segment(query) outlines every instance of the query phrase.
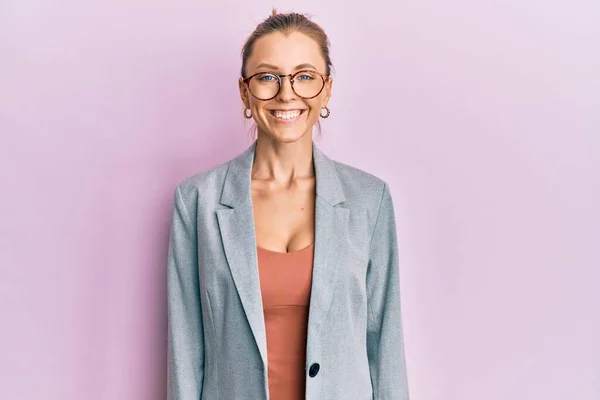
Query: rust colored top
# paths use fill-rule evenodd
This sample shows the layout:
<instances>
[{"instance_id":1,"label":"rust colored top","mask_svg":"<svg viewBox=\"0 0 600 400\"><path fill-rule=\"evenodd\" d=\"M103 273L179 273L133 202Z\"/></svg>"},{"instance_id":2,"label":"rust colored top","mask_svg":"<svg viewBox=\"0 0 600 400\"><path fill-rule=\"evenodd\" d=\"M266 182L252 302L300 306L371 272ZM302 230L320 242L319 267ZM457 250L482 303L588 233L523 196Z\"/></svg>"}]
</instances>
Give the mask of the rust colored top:
<instances>
[{"instance_id":1,"label":"rust colored top","mask_svg":"<svg viewBox=\"0 0 600 400\"><path fill-rule=\"evenodd\" d=\"M277 252L257 247L258 263L267 341L269 394L271 400L304 400L305 394L306 370L305 371L308 316L312 277L314 244L303 249L289 253Z\"/></svg>"}]
</instances>

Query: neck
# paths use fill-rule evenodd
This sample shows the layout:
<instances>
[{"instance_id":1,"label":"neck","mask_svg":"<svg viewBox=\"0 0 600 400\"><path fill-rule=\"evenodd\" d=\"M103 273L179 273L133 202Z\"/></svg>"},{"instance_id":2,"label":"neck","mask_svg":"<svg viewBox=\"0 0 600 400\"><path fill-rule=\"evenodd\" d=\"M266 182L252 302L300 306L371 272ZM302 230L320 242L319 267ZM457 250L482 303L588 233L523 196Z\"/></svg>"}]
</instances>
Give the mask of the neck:
<instances>
[{"instance_id":1,"label":"neck","mask_svg":"<svg viewBox=\"0 0 600 400\"><path fill-rule=\"evenodd\" d=\"M312 134L308 133L304 135L299 139L289 143L278 141L265 134L259 133L256 146L255 155L252 171L252 179L275 181L278 184L289 185L297 178L309 178L314 176L313 157L313 149Z\"/></svg>"}]
</instances>

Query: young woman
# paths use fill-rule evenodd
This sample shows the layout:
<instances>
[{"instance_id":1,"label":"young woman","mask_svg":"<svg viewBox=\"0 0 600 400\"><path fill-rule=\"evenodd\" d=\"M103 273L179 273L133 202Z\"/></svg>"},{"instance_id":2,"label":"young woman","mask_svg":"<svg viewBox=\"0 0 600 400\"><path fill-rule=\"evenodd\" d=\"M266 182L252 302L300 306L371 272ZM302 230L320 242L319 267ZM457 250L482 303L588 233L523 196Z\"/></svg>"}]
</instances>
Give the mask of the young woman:
<instances>
[{"instance_id":1,"label":"young woman","mask_svg":"<svg viewBox=\"0 0 600 400\"><path fill-rule=\"evenodd\" d=\"M176 187L168 263L169 370L168 385L172 400L409 400L401 321L397 245L393 203L387 183L372 174L328 158L313 142L313 129L319 118L328 118L332 85L328 38L319 26L300 14L279 14L275 12L253 31L243 48L239 87L245 116L256 121L257 137L249 148L230 161L185 179Z\"/></svg>"}]
</instances>

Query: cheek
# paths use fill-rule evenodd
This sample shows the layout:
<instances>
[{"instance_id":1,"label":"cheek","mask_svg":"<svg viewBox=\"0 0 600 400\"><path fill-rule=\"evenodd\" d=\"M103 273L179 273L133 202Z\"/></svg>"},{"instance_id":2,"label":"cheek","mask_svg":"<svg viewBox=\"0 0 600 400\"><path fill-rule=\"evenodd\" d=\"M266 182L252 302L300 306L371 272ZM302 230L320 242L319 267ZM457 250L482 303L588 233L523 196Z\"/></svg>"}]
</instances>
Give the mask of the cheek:
<instances>
[{"instance_id":1,"label":"cheek","mask_svg":"<svg viewBox=\"0 0 600 400\"><path fill-rule=\"evenodd\" d=\"M320 112L321 108L322 101L321 96L318 97L314 99L308 100L307 99L306 103L310 109L310 112L314 114L318 114Z\"/></svg>"},{"instance_id":2,"label":"cheek","mask_svg":"<svg viewBox=\"0 0 600 400\"><path fill-rule=\"evenodd\" d=\"M264 102L261 102L254 99L250 100L250 107L253 113L253 115L257 116L264 112L264 113L268 112Z\"/></svg>"},{"instance_id":3,"label":"cheek","mask_svg":"<svg viewBox=\"0 0 600 400\"><path fill-rule=\"evenodd\" d=\"M310 122L315 123L319 118L319 116L321 112L321 105L322 103L320 99L313 99L309 105L310 109L310 113L309 118Z\"/></svg>"}]
</instances>

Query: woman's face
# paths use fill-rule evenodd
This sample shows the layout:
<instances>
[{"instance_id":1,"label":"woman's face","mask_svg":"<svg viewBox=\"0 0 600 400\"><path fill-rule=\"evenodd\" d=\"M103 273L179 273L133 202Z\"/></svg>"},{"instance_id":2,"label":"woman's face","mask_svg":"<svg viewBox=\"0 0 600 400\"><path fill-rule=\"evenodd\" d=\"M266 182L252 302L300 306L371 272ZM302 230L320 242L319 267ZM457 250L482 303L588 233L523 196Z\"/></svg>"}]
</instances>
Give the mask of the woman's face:
<instances>
[{"instance_id":1,"label":"woman's face","mask_svg":"<svg viewBox=\"0 0 600 400\"><path fill-rule=\"evenodd\" d=\"M289 76L282 79L281 91L272 99L265 101L259 100L250 93L246 84L240 79L239 83L240 93L244 105L252 111L252 115L258 127L259 134L268 135L271 139L287 143L296 141L306 135L312 139L312 129L319 117L320 110L327 105L331 94L331 77L326 81L325 86L319 95L311 99L305 99L297 95L292 89ZM264 36L256 41L251 55L247 61L246 70L246 78L257 73L268 72L279 74L292 74L299 71L308 70L316 71L322 74L326 74L326 62L319 49L318 45L313 39L302 33L293 32L286 36L282 33L277 32ZM296 78L298 92L301 84L305 84L310 77L300 76ZM271 82L272 78L267 77L262 79Z\"/></svg>"}]
</instances>

